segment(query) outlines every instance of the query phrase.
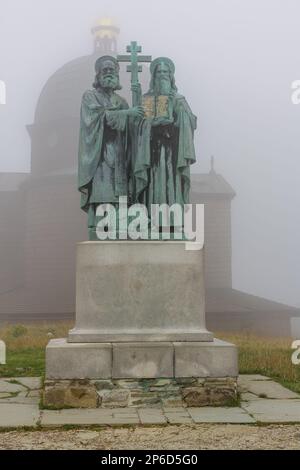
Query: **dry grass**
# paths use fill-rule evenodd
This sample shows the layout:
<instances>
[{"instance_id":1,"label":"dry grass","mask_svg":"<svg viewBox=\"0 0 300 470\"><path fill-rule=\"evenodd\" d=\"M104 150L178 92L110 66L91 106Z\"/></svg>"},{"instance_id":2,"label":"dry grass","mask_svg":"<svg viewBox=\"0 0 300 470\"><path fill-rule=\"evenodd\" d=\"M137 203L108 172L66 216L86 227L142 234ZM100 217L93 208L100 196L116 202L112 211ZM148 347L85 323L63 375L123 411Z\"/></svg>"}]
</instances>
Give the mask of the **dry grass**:
<instances>
[{"instance_id":1,"label":"dry grass","mask_svg":"<svg viewBox=\"0 0 300 470\"><path fill-rule=\"evenodd\" d=\"M272 377L295 391L300 392L300 366L296 366L292 364L291 357L293 350L291 349L292 339L288 338L270 337L262 337L251 334L243 333L229 333L219 332L216 336L220 338L233 343L237 345L239 350L239 367L240 373L253 374L260 374Z\"/></svg>"},{"instance_id":2,"label":"dry grass","mask_svg":"<svg viewBox=\"0 0 300 470\"><path fill-rule=\"evenodd\" d=\"M73 327L73 322L62 321L62 322L49 323L45 322L7 325L0 326L0 338L6 342L7 350L14 351L28 349L36 349L45 348L50 339L55 338L61 338L66 337L69 329Z\"/></svg>"}]
</instances>

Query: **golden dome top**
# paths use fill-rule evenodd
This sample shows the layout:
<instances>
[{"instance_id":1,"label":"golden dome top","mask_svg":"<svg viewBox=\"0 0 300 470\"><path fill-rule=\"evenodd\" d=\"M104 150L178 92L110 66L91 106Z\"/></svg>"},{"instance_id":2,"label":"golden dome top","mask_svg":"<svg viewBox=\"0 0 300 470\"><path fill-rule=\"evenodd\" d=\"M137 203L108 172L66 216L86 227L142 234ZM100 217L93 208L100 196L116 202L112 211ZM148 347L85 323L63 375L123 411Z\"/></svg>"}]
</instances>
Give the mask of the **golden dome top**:
<instances>
[{"instance_id":1,"label":"golden dome top","mask_svg":"<svg viewBox=\"0 0 300 470\"><path fill-rule=\"evenodd\" d=\"M120 31L120 30L114 19L107 17L103 17L96 21L96 22L91 31L95 38L104 39L102 38L116 39Z\"/></svg>"}]
</instances>

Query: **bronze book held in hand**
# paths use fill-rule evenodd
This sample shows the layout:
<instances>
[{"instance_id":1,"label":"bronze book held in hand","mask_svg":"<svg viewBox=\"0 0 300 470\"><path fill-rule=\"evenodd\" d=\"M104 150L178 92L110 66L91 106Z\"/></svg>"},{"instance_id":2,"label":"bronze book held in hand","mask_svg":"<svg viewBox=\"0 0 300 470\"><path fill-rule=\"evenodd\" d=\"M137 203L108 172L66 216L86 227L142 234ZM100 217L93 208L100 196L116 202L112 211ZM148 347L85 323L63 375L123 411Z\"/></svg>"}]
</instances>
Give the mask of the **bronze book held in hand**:
<instances>
[{"instance_id":1,"label":"bronze book held in hand","mask_svg":"<svg viewBox=\"0 0 300 470\"><path fill-rule=\"evenodd\" d=\"M153 95L145 95L142 99L142 105L144 109L146 119L147 118L155 118L162 117L169 118L169 100L168 96L164 95L155 96Z\"/></svg>"}]
</instances>

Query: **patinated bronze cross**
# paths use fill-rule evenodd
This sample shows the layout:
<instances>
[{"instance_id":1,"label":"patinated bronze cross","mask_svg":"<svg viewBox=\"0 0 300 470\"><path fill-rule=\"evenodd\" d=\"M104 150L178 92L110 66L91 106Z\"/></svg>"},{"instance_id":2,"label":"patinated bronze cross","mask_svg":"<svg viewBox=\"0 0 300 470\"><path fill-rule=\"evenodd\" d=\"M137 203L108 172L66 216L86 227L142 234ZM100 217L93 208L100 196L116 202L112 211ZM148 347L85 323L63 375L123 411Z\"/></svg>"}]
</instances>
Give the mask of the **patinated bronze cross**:
<instances>
[{"instance_id":1,"label":"patinated bronze cross","mask_svg":"<svg viewBox=\"0 0 300 470\"><path fill-rule=\"evenodd\" d=\"M136 41L131 41L131 44L127 46L126 50L131 54L129 55L118 55L117 58L118 62L130 62L130 65L127 65L127 72L131 72L132 97L132 105L137 106L141 104L139 101L140 95L138 89L139 82L138 77L138 73L142 71L142 66L138 64L141 62L148 63L152 61L152 56L137 55L142 52L142 47L138 45Z\"/></svg>"}]
</instances>

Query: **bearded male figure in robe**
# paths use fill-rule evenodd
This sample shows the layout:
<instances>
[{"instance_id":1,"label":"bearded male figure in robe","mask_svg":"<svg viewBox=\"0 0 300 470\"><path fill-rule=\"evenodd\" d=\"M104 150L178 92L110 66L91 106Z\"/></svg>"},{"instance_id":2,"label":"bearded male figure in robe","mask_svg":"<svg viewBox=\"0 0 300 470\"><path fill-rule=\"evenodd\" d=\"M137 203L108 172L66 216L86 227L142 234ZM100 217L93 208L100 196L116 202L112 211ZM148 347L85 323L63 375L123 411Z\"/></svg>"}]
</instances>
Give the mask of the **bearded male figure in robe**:
<instances>
[{"instance_id":1,"label":"bearded male figure in robe","mask_svg":"<svg viewBox=\"0 0 300 470\"><path fill-rule=\"evenodd\" d=\"M93 85L94 89L86 91L83 95L81 107L79 150L78 188L81 193L81 208L88 213L88 220L89 240L96 240L96 211L99 204L112 204L118 208L119 197L128 195L128 163L127 152L128 120L130 116L134 118L143 116L143 111L141 107L129 108L126 100L115 92L121 88L119 81L119 65L115 58L110 56L103 56L98 59L95 65L96 77Z\"/></svg>"},{"instance_id":2,"label":"bearded male figure in robe","mask_svg":"<svg viewBox=\"0 0 300 470\"><path fill-rule=\"evenodd\" d=\"M166 203L170 206L176 202L182 206L189 202L190 178L190 165L195 162L195 152L193 138L196 127L197 119L192 112L185 98L177 92L174 75L175 71L174 63L168 58L161 57L154 60L150 65L151 79L149 91L141 98L145 113L145 118L139 121L137 149L134 163L135 197L136 202L146 204L148 211L151 215L151 204L161 204Z\"/></svg>"}]
</instances>

